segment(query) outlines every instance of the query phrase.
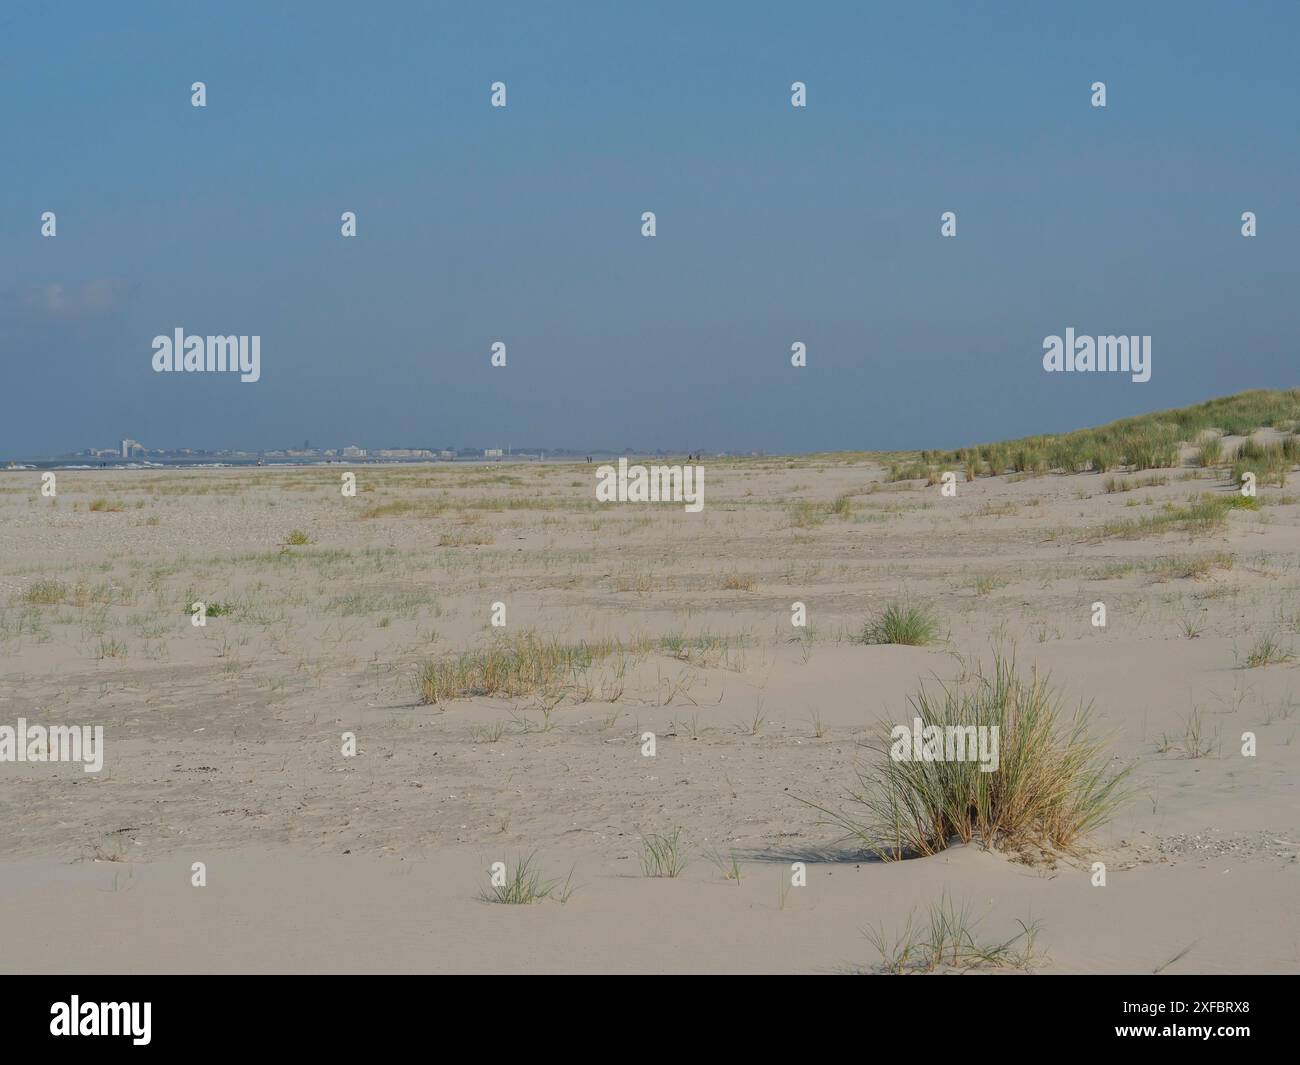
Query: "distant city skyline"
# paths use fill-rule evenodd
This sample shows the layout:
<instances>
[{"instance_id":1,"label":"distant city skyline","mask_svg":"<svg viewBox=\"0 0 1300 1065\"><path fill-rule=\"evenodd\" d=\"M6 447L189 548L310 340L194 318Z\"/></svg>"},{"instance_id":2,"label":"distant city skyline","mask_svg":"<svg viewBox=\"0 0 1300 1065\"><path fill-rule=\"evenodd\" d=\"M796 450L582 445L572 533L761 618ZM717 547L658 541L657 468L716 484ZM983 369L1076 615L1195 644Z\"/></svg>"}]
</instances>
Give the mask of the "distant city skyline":
<instances>
[{"instance_id":1,"label":"distant city skyline","mask_svg":"<svg viewBox=\"0 0 1300 1065\"><path fill-rule=\"evenodd\" d=\"M131 438L124 438L115 446L96 445L50 453L0 457L0 463L27 463L91 459L97 461L120 460L125 462L150 459L173 460L191 458L239 457L250 459L259 457L345 460L434 461L476 459L535 459L541 457L575 458L629 454L654 455L685 454L702 449L645 449L628 446L621 448L604 446L597 448L510 446L493 447L432 445L417 446L335 445L312 447L309 440L299 447L205 449L183 446L150 446ZM748 454L762 454L760 450L753 449Z\"/></svg>"},{"instance_id":2,"label":"distant city skyline","mask_svg":"<svg viewBox=\"0 0 1300 1065\"><path fill-rule=\"evenodd\" d=\"M0 361L5 396L0 458L49 455L131 435L206 449L277 449L302 437L380 447L423 441L553 441L558 446L785 453L940 448L1077 428L1253 388L1297 386L1300 141L1288 133L1300 108L1296 4L1066 5L682 3L556 7L510 1L478 6L404 2L286 7L246 2L59 7L11 0L0 17L6 193L0 211ZM1073 335L1150 337L1143 374L1043 372L1044 340Z\"/></svg>"},{"instance_id":3,"label":"distant city skyline","mask_svg":"<svg viewBox=\"0 0 1300 1065\"><path fill-rule=\"evenodd\" d=\"M125 458L131 453L152 454L221 454L225 453L342 454L351 452L387 454L399 452L427 452L433 455L478 453L490 457L541 452L563 454L616 454L635 451L668 453L669 449L640 449L629 446L621 447L577 448L566 446L517 446L507 445L492 447L456 445L362 445L358 444L313 446L307 443L301 446L283 446L268 448L233 447L215 449L168 445L156 446L143 443L132 438L124 438L115 445L94 445L26 457L49 458L96 453L105 455L112 454ZM699 449L682 447L681 453Z\"/></svg>"}]
</instances>

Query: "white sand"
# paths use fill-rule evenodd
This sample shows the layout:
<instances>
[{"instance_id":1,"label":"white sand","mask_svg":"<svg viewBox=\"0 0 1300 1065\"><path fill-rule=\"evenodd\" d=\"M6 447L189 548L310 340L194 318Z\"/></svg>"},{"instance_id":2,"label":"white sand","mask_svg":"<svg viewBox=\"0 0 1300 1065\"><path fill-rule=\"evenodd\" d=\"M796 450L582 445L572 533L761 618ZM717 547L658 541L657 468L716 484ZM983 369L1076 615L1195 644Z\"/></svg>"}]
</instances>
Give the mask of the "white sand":
<instances>
[{"instance_id":1,"label":"white sand","mask_svg":"<svg viewBox=\"0 0 1300 1065\"><path fill-rule=\"evenodd\" d=\"M358 497L342 499L336 469L60 473L58 502L40 498L37 473L0 474L0 723L103 725L108 757L98 776L72 765L0 763L0 890L6 925L0 968L10 972L159 971L860 971L880 961L861 929L882 923L890 931L943 894L971 907L989 940L1011 936L1019 919L1038 918L1041 971L1150 972L1191 947L1168 972L1300 972L1300 744L1296 662L1243 669L1248 651L1266 634L1297 652L1299 508L1284 489L1264 488L1259 512L1234 511L1224 531L1122 539L1094 535L1104 522L1143 516L1221 484L1167 470L1168 484L1108 495L1098 475L981 479L944 500L938 487L880 485L881 468L864 460L709 462L702 514L671 505L594 504L594 466L358 467ZM859 742L878 721L910 721L907 697L922 679L955 677L961 656L987 659L998 634L1077 699L1088 699L1117 763L1133 762L1137 796L1075 856L1028 865L972 846L902 863L860 862L796 795L833 804L852 782ZM538 698L419 703L413 678L429 658L487 645L492 602L506 602L508 628L571 641L710 634L727 641L708 655L638 654L618 681L610 659L591 671L591 697L546 710ZM935 608L947 638L928 648L860 646L849 639L876 608L902 594ZM568 901L513 907L479 901L489 863L535 852L544 872L577 885ZM642 877L640 833L680 827L692 858L679 880ZM796 500L828 501L851 492L854 514L800 529L790 518ZM1217 552L1232 560L1192 579L1140 567ZM234 612L195 629L182 611L191 597L234 603ZM23 592L40 579L64 582L62 605L27 605ZM743 880L726 881L704 853L736 853ZM806 640L789 623L792 601L807 603L812 629ZM794 860L807 862L807 886L782 892ZM1200 720L1204 756L1189 757L1188 717ZM722 590L726 574L753 577L753 590ZM1089 625L1094 601L1108 605L1107 629ZM342 732L356 733L361 754L341 757ZM638 737L656 732L658 756L642 758ZM367 508L396 503L417 509L366 518ZM1240 756L1242 732L1257 734L1258 757ZM193 861L206 862L208 887L190 886ZM1091 862L1107 863L1108 886L1091 886ZM280 552L295 527L316 543ZM99 497L125 509L89 511Z\"/></svg>"}]
</instances>

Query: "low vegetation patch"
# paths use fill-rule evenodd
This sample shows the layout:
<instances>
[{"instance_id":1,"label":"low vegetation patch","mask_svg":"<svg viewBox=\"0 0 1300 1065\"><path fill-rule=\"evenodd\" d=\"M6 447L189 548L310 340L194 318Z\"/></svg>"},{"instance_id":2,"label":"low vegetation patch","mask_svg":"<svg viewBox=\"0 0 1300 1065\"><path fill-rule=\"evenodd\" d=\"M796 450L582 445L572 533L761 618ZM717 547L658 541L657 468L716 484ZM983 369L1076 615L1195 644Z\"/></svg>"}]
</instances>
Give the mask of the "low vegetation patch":
<instances>
[{"instance_id":1,"label":"low vegetation patch","mask_svg":"<svg viewBox=\"0 0 1300 1065\"><path fill-rule=\"evenodd\" d=\"M986 595L1010 583L1009 578L996 574L980 574L973 579L971 586L977 595Z\"/></svg>"},{"instance_id":2,"label":"low vegetation patch","mask_svg":"<svg viewBox=\"0 0 1300 1065\"><path fill-rule=\"evenodd\" d=\"M1297 438L1292 435L1284 438L1281 442L1266 444L1251 439L1244 442L1236 453L1229 475L1231 482L1238 485L1243 484L1246 472L1253 473L1259 485L1273 484L1283 488L1290 470L1297 460Z\"/></svg>"},{"instance_id":3,"label":"low vegetation patch","mask_svg":"<svg viewBox=\"0 0 1300 1065\"><path fill-rule=\"evenodd\" d=\"M234 609L233 604L214 600L210 601L191 599L184 612L191 615L197 612L193 608L193 604L200 601L204 602L204 613L206 618L212 618L226 616L232 613Z\"/></svg>"},{"instance_id":4,"label":"low vegetation patch","mask_svg":"<svg viewBox=\"0 0 1300 1065\"><path fill-rule=\"evenodd\" d=\"M1108 494L1121 493L1147 487L1162 486L1168 484L1169 477L1162 475L1135 479L1108 477L1103 490Z\"/></svg>"},{"instance_id":5,"label":"low vegetation patch","mask_svg":"<svg viewBox=\"0 0 1300 1065\"><path fill-rule=\"evenodd\" d=\"M920 718L923 728L937 727L941 736L950 728L998 729L997 769L987 773L978 760L896 760L897 742L887 725L866 745L879 757L858 769L857 786L848 792L848 811L810 803L851 838L886 861L934 854L959 841L1007 850L1069 851L1087 833L1106 822L1128 794L1124 785L1129 769L1112 770L1099 742L1088 736L1088 707L1066 712L1061 697L1035 672L1021 676L1013 658L997 654L991 676L980 669L962 681L933 693L923 688L911 700L907 719Z\"/></svg>"},{"instance_id":6,"label":"low vegetation patch","mask_svg":"<svg viewBox=\"0 0 1300 1065\"><path fill-rule=\"evenodd\" d=\"M936 615L926 607L902 603L891 603L865 625L857 641L866 644L894 644L916 646L924 646L935 642L940 632L940 624Z\"/></svg>"},{"instance_id":7,"label":"low vegetation patch","mask_svg":"<svg viewBox=\"0 0 1300 1065\"><path fill-rule=\"evenodd\" d=\"M1236 557L1228 552L1208 552L1190 555L1173 555L1152 559L1132 559L1110 563L1103 567L1089 572L1088 577L1095 580L1115 579L1137 573L1149 574L1155 582L1176 579L1206 579L1217 569L1232 569Z\"/></svg>"},{"instance_id":8,"label":"low vegetation patch","mask_svg":"<svg viewBox=\"0 0 1300 1065\"><path fill-rule=\"evenodd\" d=\"M651 640L634 641L628 649L635 653L659 652L702 668L722 668L737 672L744 668L745 660L745 639L740 636L721 636L704 633L694 636L671 634L660 637L657 641Z\"/></svg>"},{"instance_id":9,"label":"low vegetation patch","mask_svg":"<svg viewBox=\"0 0 1300 1065\"><path fill-rule=\"evenodd\" d=\"M1064 434L1034 436L951 451L921 451L920 462L928 465L952 463L994 476L1005 473L1084 472L1104 473L1125 467L1135 470L1167 468L1179 465L1179 444L1201 441L1197 462L1202 466L1218 465L1223 453L1217 433L1248 436L1262 427L1291 428L1300 418L1300 389L1283 390L1253 390L1191 406L1127 418L1102 426ZM888 474L891 481L926 476L926 468L897 459ZM1300 454L1300 443L1292 435L1274 447L1291 449L1292 464ZM1271 465L1272 476L1280 467Z\"/></svg>"},{"instance_id":10,"label":"low vegetation patch","mask_svg":"<svg viewBox=\"0 0 1300 1065\"><path fill-rule=\"evenodd\" d=\"M390 502L374 504L362 511L359 516L362 520L402 516L415 513L421 516L430 517L434 516L439 512L440 508L426 501L402 499Z\"/></svg>"},{"instance_id":11,"label":"low vegetation patch","mask_svg":"<svg viewBox=\"0 0 1300 1065\"><path fill-rule=\"evenodd\" d=\"M643 836L641 864L644 876L651 877L676 878L684 871L688 861L681 838L682 828L676 827L669 834L650 833Z\"/></svg>"},{"instance_id":12,"label":"low vegetation patch","mask_svg":"<svg viewBox=\"0 0 1300 1065\"><path fill-rule=\"evenodd\" d=\"M62 603L68 594L68 589L64 582L54 579L44 579L35 581L22 592L20 598L23 603L34 605L56 605Z\"/></svg>"},{"instance_id":13,"label":"low vegetation patch","mask_svg":"<svg viewBox=\"0 0 1300 1065\"><path fill-rule=\"evenodd\" d=\"M586 670L609 657L623 654L622 645L611 641L591 643L567 644L526 633L498 643L484 650L469 652L425 664L417 677L417 690L423 703L434 704L458 698L481 696L521 697L535 694L561 692L575 685Z\"/></svg>"},{"instance_id":14,"label":"low vegetation patch","mask_svg":"<svg viewBox=\"0 0 1300 1065\"><path fill-rule=\"evenodd\" d=\"M1140 518L1108 522L1099 529L1099 536L1127 539L1134 539L1174 532L1186 532L1192 535L1204 535L1220 530L1226 526L1228 513L1236 509L1258 510L1259 504L1255 497L1244 497L1237 493L1219 494L1206 493L1181 506L1168 503L1155 513Z\"/></svg>"},{"instance_id":15,"label":"low vegetation patch","mask_svg":"<svg viewBox=\"0 0 1300 1065\"><path fill-rule=\"evenodd\" d=\"M436 605L432 595L427 592L414 589L409 589L388 594L370 591L356 591L331 598L325 605L325 611L343 616L362 616L374 614L391 614L406 618L416 617L422 608Z\"/></svg>"},{"instance_id":16,"label":"low vegetation patch","mask_svg":"<svg viewBox=\"0 0 1300 1065\"><path fill-rule=\"evenodd\" d=\"M1256 642L1248 654L1246 661L1246 668L1254 668L1291 661L1294 656L1292 652L1277 641L1273 635L1266 635Z\"/></svg>"},{"instance_id":17,"label":"low vegetation patch","mask_svg":"<svg viewBox=\"0 0 1300 1065\"><path fill-rule=\"evenodd\" d=\"M828 518L849 519L853 514L852 502L848 495L842 495L830 503L817 503L805 501L794 504L790 509L790 521L795 528L807 528L821 526Z\"/></svg>"},{"instance_id":18,"label":"low vegetation patch","mask_svg":"<svg viewBox=\"0 0 1300 1065\"><path fill-rule=\"evenodd\" d=\"M503 904L522 905L537 903L552 896L563 902L567 901L572 892L572 870L565 881L543 878L535 856L531 854L526 857L519 859L511 867L508 862L503 872L498 876L490 873L488 886L481 896L484 901Z\"/></svg>"},{"instance_id":19,"label":"low vegetation patch","mask_svg":"<svg viewBox=\"0 0 1300 1065\"><path fill-rule=\"evenodd\" d=\"M885 933L883 926L868 930L864 933L881 955L880 972L892 974L925 973L993 968L1028 969L1035 959L1035 942L1039 929L1038 922L1018 921L1021 931L1007 940L983 942L976 938L975 931L979 921L971 916L969 905L957 908L945 893L938 902L931 905L925 925L917 925L915 910L909 916L904 928L891 936Z\"/></svg>"},{"instance_id":20,"label":"low vegetation patch","mask_svg":"<svg viewBox=\"0 0 1300 1065\"><path fill-rule=\"evenodd\" d=\"M913 462L909 463L894 463L890 465L886 478L888 482L897 482L906 480L923 479L930 480L934 475L933 467L920 463Z\"/></svg>"},{"instance_id":21,"label":"low vegetation patch","mask_svg":"<svg viewBox=\"0 0 1300 1065\"><path fill-rule=\"evenodd\" d=\"M1231 569L1235 560L1232 554L1225 552L1214 552L1189 556L1173 556L1155 560L1149 564L1148 570L1156 580L1181 579L1207 579L1215 569Z\"/></svg>"},{"instance_id":22,"label":"low vegetation patch","mask_svg":"<svg viewBox=\"0 0 1300 1065\"><path fill-rule=\"evenodd\" d=\"M440 536L438 546L445 547L483 546L495 544L495 537L490 531L482 530L460 532L446 533Z\"/></svg>"},{"instance_id":23,"label":"low vegetation patch","mask_svg":"<svg viewBox=\"0 0 1300 1065\"><path fill-rule=\"evenodd\" d=\"M1219 465L1223 457L1223 446L1221 438L1217 436L1210 436L1204 440L1199 447L1196 460L1198 465L1208 469Z\"/></svg>"}]
</instances>

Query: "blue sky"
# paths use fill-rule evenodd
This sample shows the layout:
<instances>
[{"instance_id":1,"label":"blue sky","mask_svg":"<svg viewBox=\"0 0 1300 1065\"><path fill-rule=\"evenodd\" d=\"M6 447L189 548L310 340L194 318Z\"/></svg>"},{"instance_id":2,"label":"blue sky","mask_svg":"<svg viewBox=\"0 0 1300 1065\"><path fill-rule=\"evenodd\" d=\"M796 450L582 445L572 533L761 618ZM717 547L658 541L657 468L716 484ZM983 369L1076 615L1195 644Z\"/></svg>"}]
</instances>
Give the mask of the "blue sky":
<instances>
[{"instance_id":1,"label":"blue sky","mask_svg":"<svg viewBox=\"0 0 1300 1065\"><path fill-rule=\"evenodd\" d=\"M1300 65L1294 58L1300 4L537 4L7 3L0 12L0 356L4 386L0 457L24 457L135 438L150 446L533 446L810 450L944 446L1074 427L1250 388L1297 386ZM1069 326L1084 334L1151 334L1152 380L1043 373L1042 339ZM261 335L262 380L152 372L151 339L179 327L197 333ZM940 214L958 212L958 237L940 238ZM359 236L341 238L339 215L356 211ZM58 237L40 237L41 212L57 212ZM507 83L507 108L489 107L490 84ZM794 80L808 84L807 109L789 106ZM494 340L508 344L508 367L489 367ZM1107 82L1107 108L1090 107L1090 84ZM1257 212L1259 237L1239 235L1244 210ZM789 366L793 341L808 344L808 367ZM190 107L193 81L207 83L208 107ZM639 235L645 210L657 212L658 236Z\"/></svg>"}]
</instances>

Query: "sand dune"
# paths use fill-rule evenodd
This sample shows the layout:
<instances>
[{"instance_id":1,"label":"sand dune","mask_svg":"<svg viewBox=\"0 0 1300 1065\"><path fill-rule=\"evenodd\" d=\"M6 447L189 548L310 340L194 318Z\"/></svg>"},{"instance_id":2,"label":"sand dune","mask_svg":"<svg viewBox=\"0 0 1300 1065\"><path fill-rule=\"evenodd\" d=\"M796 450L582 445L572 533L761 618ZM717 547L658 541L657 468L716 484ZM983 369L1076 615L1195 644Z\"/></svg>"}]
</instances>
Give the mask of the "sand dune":
<instances>
[{"instance_id":1,"label":"sand dune","mask_svg":"<svg viewBox=\"0 0 1300 1065\"><path fill-rule=\"evenodd\" d=\"M968 909L989 941L1011 939L1024 919L1039 923L1031 970L1083 972L1294 972L1300 969L1297 673L1300 499L1284 487L1261 486L1258 508L1232 510L1210 528L1123 526L1204 493L1231 492L1220 478L1192 467L1128 474L1125 492L1093 473L960 479L953 499L922 479L888 482L885 459L845 457L707 461L707 505L695 515L674 504L596 503L593 465L358 466L356 498L340 495L338 469L61 472L53 501L30 470L1 476L0 721L104 727L104 770L59 763L0 763L0 895L6 899L5 971L551 971L869 972L882 961L863 928L899 929L913 910L947 898ZM1088 701L1113 766L1131 766L1132 797L1073 853L1016 855L971 844L912 861L883 862L863 853L801 800L841 804L874 727L911 720L908 696L991 660L995 644L1050 675L1069 701ZM601 651L528 694L421 700L423 668L526 636ZM527 856L572 892L520 907L484 902L490 865ZM930 646L863 645L855 640L869 618L896 599L932 610L941 631ZM677 832L686 867L678 878L643 876L643 836ZM186 614L199 599L210 606L203 628ZM806 604L808 628L791 626L793 603ZM790 886L793 862L805 863L806 886ZM191 886L193 862L205 863L206 887ZM1093 862L1106 863L1106 886L1093 886ZM1095 602L1106 604L1106 627L1091 624ZM505 627L491 627L494 603L505 604ZM1256 736L1256 756L1241 755L1244 732ZM1266 639L1276 661L1251 662Z\"/></svg>"}]
</instances>

